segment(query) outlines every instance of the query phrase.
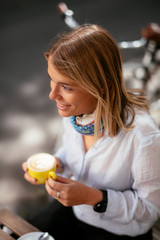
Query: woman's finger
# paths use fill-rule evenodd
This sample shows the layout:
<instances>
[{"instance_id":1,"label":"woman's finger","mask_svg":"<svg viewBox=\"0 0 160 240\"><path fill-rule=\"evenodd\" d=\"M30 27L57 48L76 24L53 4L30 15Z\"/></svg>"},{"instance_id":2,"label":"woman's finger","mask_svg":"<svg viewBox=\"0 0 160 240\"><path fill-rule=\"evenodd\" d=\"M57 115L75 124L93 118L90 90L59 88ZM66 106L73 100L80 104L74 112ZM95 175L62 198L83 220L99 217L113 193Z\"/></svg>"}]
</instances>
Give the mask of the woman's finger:
<instances>
[{"instance_id":1,"label":"woman's finger","mask_svg":"<svg viewBox=\"0 0 160 240\"><path fill-rule=\"evenodd\" d=\"M61 177L57 175L57 176L56 180L54 180L50 177L47 182L47 183L50 187L52 189L60 192L61 191L66 190L67 186L68 185L72 183L73 181L69 179Z\"/></svg>"},{"instance_id":2,"label":"woman's finger","mask_svg":"<svg viewBox=\"0 0 160 240\"><path fill-rule=\"evenodd\" d=\"M38 185L37 180L34 178L33 178L30 176L28 170L26 173L25 171L24 177L26 180L32 184Z\"/></svg>"},{"instance_id":3,"label":"woman's finger","mask_svg":"<svg viewBox=\"0 0 160 240\"><path fill-rule=\"evenodd\" d=\"M22 168L25 172L29 169L27 167L27 162L23 162L22 164Z\"/></svg>"},{"instance_id":4,"label":"woman's finger","mask_svg":"<svg viewBox=\"0 0 160 240\"><path fill-rule=\"evenodd\" d=\"M56 180L52 180L54 179L51 177L46 181L46 184L53 190L57 191L61 191L63 186L62 187L62 183L57 182L57 178Z\"/></svg>"},{"instance_id":5,"label":"woman's finger","mask_svg":"<svg viewBox=\"0 0 160 240\"><path fill-rule=\"evenodd\" d=\"M36 184L38 184L36 180L37 179L32 178L29 174L27 166L27 162L24 162L22 165L22 169L25 171L24 178L29 182L32 184L38 185Z\"/></svg>"},{"instance_id":6,"label":"woman's finger","mask_svg":"<svg viewBox=\"0 0 160 240\"><path fill-rule=\"evenodd\" d=\"M73 182L75 181L69 178L67 178L57 175L56 182L67 184L69 184Z\"/></svg>"},{"instance_id":7,"label":"woman's finger","mask_svg":"<svg viewBox=\"0 0 160 240\"><path fill-rule=\"evenodd\" d=\"M48 194L54 198L59 198L60 196L59 197L60 193L60 192L55 189L53 189L53 187L49 184L49 180L46 180L45 186L48 193Z\"/></svg>"}]
</instances>

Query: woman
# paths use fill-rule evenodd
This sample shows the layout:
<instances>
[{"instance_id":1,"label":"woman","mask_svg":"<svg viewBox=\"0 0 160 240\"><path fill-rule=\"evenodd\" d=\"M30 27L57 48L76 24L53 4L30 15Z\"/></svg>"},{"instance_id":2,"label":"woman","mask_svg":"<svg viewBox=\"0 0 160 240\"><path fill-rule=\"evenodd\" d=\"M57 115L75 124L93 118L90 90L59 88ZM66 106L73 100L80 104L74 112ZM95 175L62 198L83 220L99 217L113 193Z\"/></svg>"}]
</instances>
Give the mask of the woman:
<instances>
[{"instance_id":1,"label":"woman","mask_svg":"<svg viewBox=\"0 0 160 240\"><path fill-rule=\"evenodd\" d=\"M45 54L48 64L48 74L50 78L51 91L49 95L50 99L56 101L59 114L64 118L64 133L62 146L55 155L57 162L57 178L55 182L51 177L47 180L45 186L47 191L53 198L58 199L31 222L44 231L49 231L56 239L64 239L63 236L73 239L152 239L151 228L160 215L160 173L159 169L160 163L159 158L160 152L159 148L160 134L153 120L148 113L148 107L145 97L131 90L126 90L122 75L122 64L119 50L109 33L101 27L96 25L84 25L62 36ZM27 171L25 162L22 167L26 171L25 178L30 182L36 185L36 180L30 177Z\"/></svg>"}]
</instances>

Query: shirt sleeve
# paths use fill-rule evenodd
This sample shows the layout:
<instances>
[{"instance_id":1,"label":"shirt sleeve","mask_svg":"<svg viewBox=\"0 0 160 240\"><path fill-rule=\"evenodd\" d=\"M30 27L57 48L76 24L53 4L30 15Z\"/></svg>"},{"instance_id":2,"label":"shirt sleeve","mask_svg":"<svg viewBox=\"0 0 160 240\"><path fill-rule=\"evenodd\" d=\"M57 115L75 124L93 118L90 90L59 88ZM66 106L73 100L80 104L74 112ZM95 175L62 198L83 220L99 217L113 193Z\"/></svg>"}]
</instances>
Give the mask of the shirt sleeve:
<instances>
[{"instance_id":1,"label":"shirt sleeve","mask_svg":"<svg viewBox=\"0 0 160 240\"><path fill-rule=\"evenodd\" d=\"M134 221L135 232L142 233L150 229L154 223L160 216L160 144L160 134L158 131L157 134L149 137L145 142L143 142L139 148L137 156L133 164L132 169L132 175L134 180L132 190L128 190L123 192L110 189L108 189L108 203L107 210L103 216L103 218L110 219L113 221L122 223L125 225L130 224Z\"/></svg>"},{"instance_id":2,"label":"shirt sleeve","mask_svg":"<svg viewBox=\"0 0 160 240\"><path fill-rule=\"evenodd\" d=\"M67 119L65 118L63 119L63 123L64 131L62 141L62 145L54 155L56 157L63 163L64 167L63 173L62 174L58 174L65 177L70 177L72 174L66 162L66 155L68 142L67 138L68 140L68 132Z\"/></svg>"}]
</instances>

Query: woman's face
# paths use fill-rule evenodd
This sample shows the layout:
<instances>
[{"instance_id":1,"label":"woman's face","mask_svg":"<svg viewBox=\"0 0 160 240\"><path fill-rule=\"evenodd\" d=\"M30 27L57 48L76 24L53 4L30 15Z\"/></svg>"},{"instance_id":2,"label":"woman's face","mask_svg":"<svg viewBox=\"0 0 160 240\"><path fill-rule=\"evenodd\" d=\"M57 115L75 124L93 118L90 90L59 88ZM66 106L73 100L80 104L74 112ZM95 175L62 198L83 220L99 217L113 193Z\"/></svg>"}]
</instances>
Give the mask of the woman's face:
<instances>
[{"instance_id":1,"label":"woman's face","mask_svg":"<svg viewBox=\"0 0 160 240\"><path fill-rule=\"evenodd\" d=\"M50 79L50 84L51 90L49 96L50 99L56 101L59 114L64 117L75 116L83 114L90 114L95 110L97 103L97 99L89 93L86 91L82 89L75 84L55 69L56 68L52 65L50 57L49 56L48 63L48 73L51 80Z\"/></svg>"}]
</instances>

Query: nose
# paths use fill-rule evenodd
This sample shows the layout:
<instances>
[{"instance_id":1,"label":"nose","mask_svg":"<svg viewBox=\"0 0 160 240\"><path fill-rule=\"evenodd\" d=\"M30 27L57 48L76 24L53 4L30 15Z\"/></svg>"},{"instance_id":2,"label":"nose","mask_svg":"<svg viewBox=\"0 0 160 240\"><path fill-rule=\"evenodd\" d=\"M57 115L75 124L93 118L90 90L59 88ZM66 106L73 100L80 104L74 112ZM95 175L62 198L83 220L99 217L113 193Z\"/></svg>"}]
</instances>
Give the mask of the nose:
<instances>
[{"instance_id":1,"label":"nose","mask_svg":"<svg viewBox=\"0 0 160 240\"><path fill-rule=\"evenodd\" d=\"M57 86L53 87L52 86L50 93L49 92L49 97L51 100L55 100L60 97L59 91Z\"/></svg>"},{"instance_id":2,"label":"nose","mask_svg":"<svg viewBox=\"0 0 160 240\"><path fill-rule=\"evenodd\" d=\"M54 94L52 88L49 94L49 98L52 100L54 100Z\"/></svg>"}]
</instances>

